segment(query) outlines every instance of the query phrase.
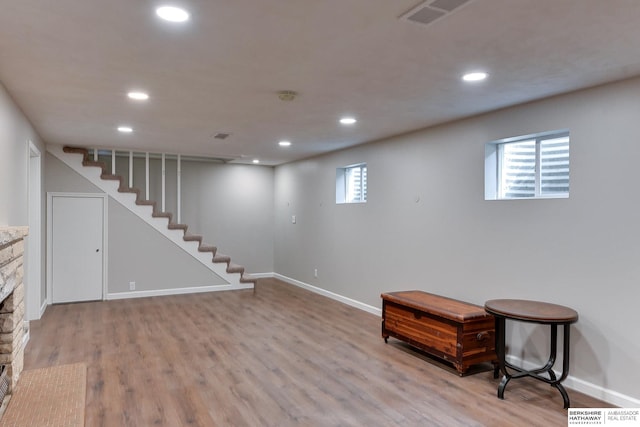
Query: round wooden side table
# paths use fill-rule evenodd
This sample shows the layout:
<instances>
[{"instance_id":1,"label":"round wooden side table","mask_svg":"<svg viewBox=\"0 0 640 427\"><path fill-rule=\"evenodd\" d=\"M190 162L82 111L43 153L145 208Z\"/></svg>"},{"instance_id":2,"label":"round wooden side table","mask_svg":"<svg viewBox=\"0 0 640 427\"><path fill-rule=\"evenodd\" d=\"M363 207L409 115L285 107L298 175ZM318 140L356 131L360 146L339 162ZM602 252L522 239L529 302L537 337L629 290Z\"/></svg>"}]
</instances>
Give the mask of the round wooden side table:
<instances>
[{"instance_id":1,"label":"round wooden side table","mask_svg":"<svg viewBox=\"0 0 640 427\"><path fill-rule=\"evenodd\" d=\"M570 341L570 325L578 321L578 312L568 307L544 302L514 299L497 299L486 301L484 308L487 313L491 314L495 317L496 349L498 360L499 370L503 373L503 377L498 388L498 397L504 400L504 391L509 381L513 378L531 377L549 384L559 390L564 400L564 409L569 408L570 402L568 395L561 383L566 379L569 371ZM539 368L528 370L513 365L505 360L505 324L507 319L511 320L550 325L551 330L550 355L545 365ZM560 324L563 328L563 364L561 377L557 377L553 369L556 360L557 348L557 328Z\"/></svg>"}]
</instances>

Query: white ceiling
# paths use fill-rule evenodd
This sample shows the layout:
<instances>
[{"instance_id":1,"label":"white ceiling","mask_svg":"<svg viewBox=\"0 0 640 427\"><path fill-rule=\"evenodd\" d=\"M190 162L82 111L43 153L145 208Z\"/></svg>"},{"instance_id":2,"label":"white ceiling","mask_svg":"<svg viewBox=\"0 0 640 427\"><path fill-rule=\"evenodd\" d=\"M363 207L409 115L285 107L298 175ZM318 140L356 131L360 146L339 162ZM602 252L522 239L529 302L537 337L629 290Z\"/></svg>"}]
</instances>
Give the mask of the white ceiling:
<instances>
[{"instance_id":1,"label":"white ceiling","mask_svg":"<svg viewBox=\"0 0 640 427\"><path fill-rule=\"evenodd\" d=\"M422 1L418 0L97 0L0 0L0 79L46 142L235 158L245 164L258 157L266 165L279 164L512 105L640 74L640 0L475 0L427 27L398 18ZM191 11L191 20L182 26L157 20L153 10L164 3L181 5ZM490 73L489 80L472 86L459 81L464 71L483 69ZM127 91L138 88L150 92L150 101L136 104L126 98ZM360 121L352 127L339 126L337 119L346 113L356 116ZM300 96L292 102L279 101L276 91L295 90ZM124 136L114 129L121 124L130 124L136 132ZM211 137L220 131L232 134L224 142ZM285 138L294 144L285 150L276 143Z\"/></svg>"}]
</instances>

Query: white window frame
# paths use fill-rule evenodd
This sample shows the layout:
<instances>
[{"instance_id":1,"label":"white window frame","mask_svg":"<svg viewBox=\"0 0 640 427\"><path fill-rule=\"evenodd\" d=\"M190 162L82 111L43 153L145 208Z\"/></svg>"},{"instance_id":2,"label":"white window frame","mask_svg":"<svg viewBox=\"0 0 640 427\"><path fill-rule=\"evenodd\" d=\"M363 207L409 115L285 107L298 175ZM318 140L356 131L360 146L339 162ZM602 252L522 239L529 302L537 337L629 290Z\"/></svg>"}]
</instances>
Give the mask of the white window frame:
<instances>
[{"instance_id":1,"label":"white window frame","mask_svg":"<svg viewBox=\"0 0 640 427\"><path fill-rule=\"evenodd\" d=\"M366 173L363 174L363 170L367 170L367 163L357 163L349 166L341 167L336 169L336 204L348 204L367 203L367 182ZM349 173L355 169L360 169L361 180L360 187L362 190L359 199L353 199L349 197L348 180Z\"/></svg>"},{"instance_id":2,"label":"white window frame","mask_svg":"<svg viewBox=\"0 0 640 427\"><path fill-rule=\"evenodd\" d=\"M489 142L485 144L485 200L517 200L548 199L569 198L569 192L563 193L542 193L541 188L542 177L541 166L541 142L547 140L565 137L569 138L570 145L570 131L567 129L558 130L514 137ZM523 142L525 141L535 141L535 189L533 197L504 197L501 187L502 167L502 151L505 144Z\"/></svg>"}]
</instances>

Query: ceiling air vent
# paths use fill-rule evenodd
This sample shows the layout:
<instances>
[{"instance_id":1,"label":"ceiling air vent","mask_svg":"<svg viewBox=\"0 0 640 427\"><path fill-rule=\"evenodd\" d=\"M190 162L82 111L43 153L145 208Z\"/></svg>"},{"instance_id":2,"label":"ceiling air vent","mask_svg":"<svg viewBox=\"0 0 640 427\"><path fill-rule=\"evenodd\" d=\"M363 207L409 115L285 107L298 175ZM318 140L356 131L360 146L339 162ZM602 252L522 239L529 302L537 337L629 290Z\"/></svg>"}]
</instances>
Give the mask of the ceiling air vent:
<instances>
[{"instance_id":1,"label":"ceiling air vent","mask_svg":"<svg viewBox=\"0 0 640 427\"><path fill-rule=\"evenodd\" d=\"M213 135L213 138L223 140L229 137L230 135L230 133L217 133Z\"/></svg>"},{"instance_id":2,"label":"ceiling air vent","mask_svg":"<svg viewBox=\"0 0 640 427\"><path fill-rule=\"evenodd\" d=\"M471 2L473 0L428 0L421 3L404 14L399 18L406 20L426 25L430 24L448 14Z\"/></svg>"}]
</instances>

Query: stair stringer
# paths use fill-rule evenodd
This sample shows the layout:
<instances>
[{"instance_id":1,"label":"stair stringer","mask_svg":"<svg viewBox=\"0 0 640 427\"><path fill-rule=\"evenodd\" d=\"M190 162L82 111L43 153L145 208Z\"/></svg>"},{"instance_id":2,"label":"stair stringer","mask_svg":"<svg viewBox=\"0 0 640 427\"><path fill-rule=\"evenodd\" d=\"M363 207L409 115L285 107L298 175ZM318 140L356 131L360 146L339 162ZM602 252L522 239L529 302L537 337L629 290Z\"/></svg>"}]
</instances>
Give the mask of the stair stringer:
<instances>
[{"instance_id":1,"label":"stair stringer","mask_svg":"<svg viewBox=\"0 0 640 427\"><path fill-rule=\"evenodd\" d=\"M187 253L228 283L227 285L215 285L207 288L210 290L226 290L253 289L255 284L251 282L245 283L241 282L241 274L227 272L227 263L213 263L211 252L198 252L199 241L184 241L184 231L180 229L168 229L169 219L164 217L152 217L153 207L149 205L136 205L136 194L118 191L121 182L114 180L106 180L101 178L102 170L98 167L87 167L82 164L82 156L76 153L65 153L62 146L48 144L47 151L83 177L99 188L124 207L144 221L169 240Z\"/></svg>"}]
</instances>

